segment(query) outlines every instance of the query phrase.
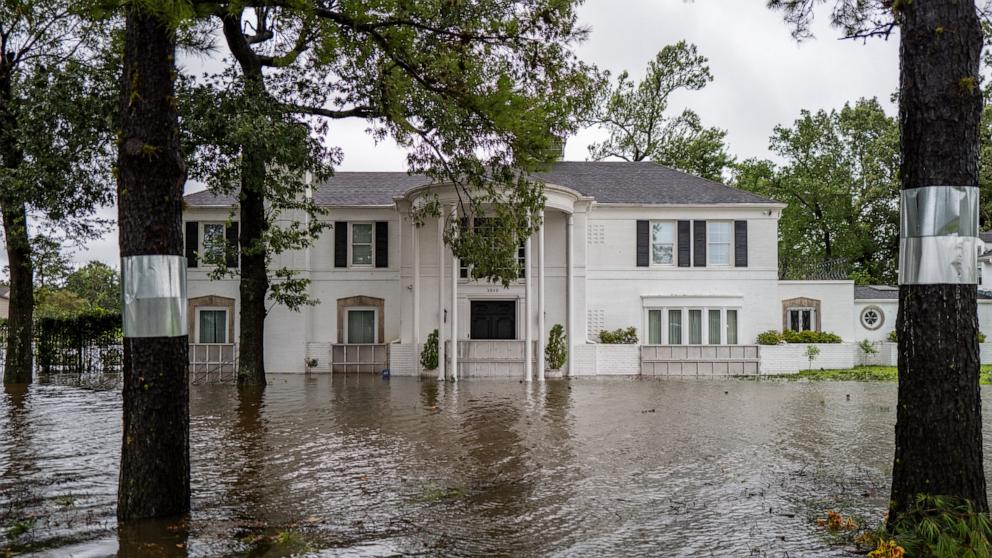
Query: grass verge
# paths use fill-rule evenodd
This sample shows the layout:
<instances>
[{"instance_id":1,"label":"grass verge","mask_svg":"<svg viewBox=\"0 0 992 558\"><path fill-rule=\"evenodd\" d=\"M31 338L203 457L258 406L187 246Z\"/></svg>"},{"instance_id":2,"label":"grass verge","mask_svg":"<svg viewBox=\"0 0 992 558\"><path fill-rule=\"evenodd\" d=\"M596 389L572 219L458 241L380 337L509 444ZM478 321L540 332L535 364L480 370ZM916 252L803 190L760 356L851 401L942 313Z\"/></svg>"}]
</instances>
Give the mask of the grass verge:
<instances>
[{"instance_id":1,"label":"grass verge","mask_svg":"<svg viewBox=\"0 0 992 558\"><path fill-rule=\"evenodd\" d=\"M860 366L850 369L823 369L805 370L795 374L789 374L773 375L768 377L792 380L829 381L891 382L896 382L898 378L897 368L890 366ZM984 385L992 385L992 365L982 365L981 370L980 382Z\"/></svg>"}]
</instances>

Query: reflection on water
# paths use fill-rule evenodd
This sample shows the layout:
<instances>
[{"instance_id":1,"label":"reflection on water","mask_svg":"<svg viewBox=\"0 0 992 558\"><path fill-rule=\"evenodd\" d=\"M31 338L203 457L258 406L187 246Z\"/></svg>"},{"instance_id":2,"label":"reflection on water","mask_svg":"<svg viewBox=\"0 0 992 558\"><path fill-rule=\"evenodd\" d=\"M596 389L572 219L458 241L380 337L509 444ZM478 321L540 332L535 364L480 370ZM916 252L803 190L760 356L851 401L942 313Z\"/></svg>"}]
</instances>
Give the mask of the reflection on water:
<instances>
[{"instance_id":1,"label":"reflection on water","mask_svg":"<svg viewBox=\"0 0 992 558\"><path fill-rule=\"evenodd\" d=\"M114 515L121 414L119 393L58 385L7 387L0 402L0 525L6 532L0 547L45 556L281 556L299 554L338 556L443 555L454 556L845 556L844 549L829 546L814 529L812 519L829 507L879 519L887 496L896 388L888 384L606 379L537 383L468 381L457 384L368 376L276 376L268 389L239 391L229 386L192 386L191 419L193 514L186 520L137 524L118 531Z\"/></svg>"}]
</instances>

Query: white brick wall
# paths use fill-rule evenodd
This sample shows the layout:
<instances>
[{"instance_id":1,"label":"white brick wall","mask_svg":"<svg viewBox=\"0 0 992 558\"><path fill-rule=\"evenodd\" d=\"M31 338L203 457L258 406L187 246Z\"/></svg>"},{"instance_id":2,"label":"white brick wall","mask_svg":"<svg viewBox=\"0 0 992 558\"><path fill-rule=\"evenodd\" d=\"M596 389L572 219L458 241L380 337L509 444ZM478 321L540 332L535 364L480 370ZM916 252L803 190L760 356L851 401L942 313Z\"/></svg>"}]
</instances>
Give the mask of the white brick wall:
<instances>
[{"instance_id":1,"label":"white brick wall","mask_svg":"<svg viewBox=\"0 0 992 558\"><path fill-rule=\"evenodd\" d=\"M616 345L598 344L594 345L596 352L596 375L640 375L640 345Z\"/></svg>"},{"instance_id":2,"label":"white brick wall","mask_svg":"<svg viewBox=\"0 0 992 558\"><path fill-rule=\"evenodd\" d=\"M810 363L806 355L806 348L812 344L784 344L775 346L764 345L759 346L760 374L794 373L810 368ZM813 344L820 349L820 353L812 362L812 369L851 369L860 362L861 350L855 343L838 343L836 344Z\"/></svg>"},{"instance_id":3,"label":"white brick wall","mask_svg":"<svg viewBox=\"0 0 992 558\"><path fill-rule=\"evenodd\" d=\"M306 360L317 359L317 366L309 369L311 373L330 373L331 356L330 358L331 343L326 343L310 342L306 344Z\"/></svg>"},{"instance_id":4,"label":"white brick wall","mask_svg":"<svg viewBox=\"0 0 992 558\"><path fill-rule=\"evenodd\" d=\"M592 344L582 344L572 346L573 354L573 365L575 370L568 375L572 376L587 376L596 375L596 345Z\"/></svg>"}]
</instances>

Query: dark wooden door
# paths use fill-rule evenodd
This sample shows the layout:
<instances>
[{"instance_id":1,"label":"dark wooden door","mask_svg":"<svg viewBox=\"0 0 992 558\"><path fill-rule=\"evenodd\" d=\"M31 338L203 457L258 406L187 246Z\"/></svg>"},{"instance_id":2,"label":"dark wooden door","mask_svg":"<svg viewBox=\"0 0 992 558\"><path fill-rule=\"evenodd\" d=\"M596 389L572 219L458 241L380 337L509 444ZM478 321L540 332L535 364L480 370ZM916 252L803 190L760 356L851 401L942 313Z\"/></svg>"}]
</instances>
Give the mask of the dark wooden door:
<instances>
[{"instance_id":1,"label":"dark wooden door","mask_svg":"<svg viewBox=\"0 0 992 558\"><path fill-rule=\"evenodd\" d=\"M471 339L481 340L490 339L516 339L515 325L516 311L516 301L471 301Z\"/></svg>"}]
</instances>

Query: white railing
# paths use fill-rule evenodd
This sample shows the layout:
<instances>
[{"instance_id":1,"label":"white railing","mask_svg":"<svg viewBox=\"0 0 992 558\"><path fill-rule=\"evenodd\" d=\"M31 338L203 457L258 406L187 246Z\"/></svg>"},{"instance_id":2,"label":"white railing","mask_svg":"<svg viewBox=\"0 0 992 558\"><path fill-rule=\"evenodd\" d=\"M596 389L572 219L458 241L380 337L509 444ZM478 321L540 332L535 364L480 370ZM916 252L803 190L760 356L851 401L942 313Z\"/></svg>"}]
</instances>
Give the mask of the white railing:
<instances>
[{"instance_id":1,"label":"white railing","mask_svg":"<svg viewBox=\"0 0 992 558\"><path fill-rule=\"evenodd\" d=\"M389 366L389 351L388 344L332 344L330 352L331 371L335 373L379 373Z\"/></svg>"},{"instance_id":2,"label":"white railing","mask_svg":"<svg viewBox=\"0 0 992 558\"><path fill-rule=\"evenodd\" d=\"M189 346L189 364L190 382L194 384L217 383L226 383L235 382L237 378L237 347L235 343L225 344L191 344Z\"/></svg>"}]
</instances>

